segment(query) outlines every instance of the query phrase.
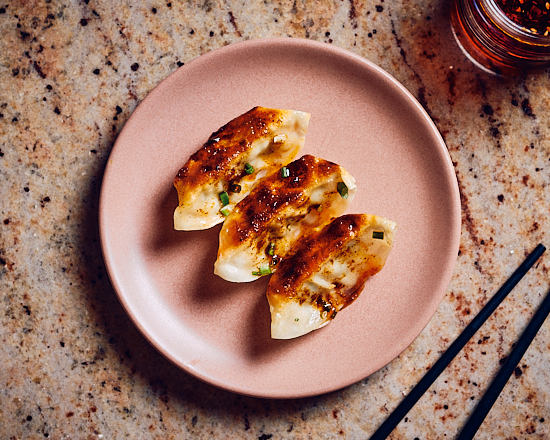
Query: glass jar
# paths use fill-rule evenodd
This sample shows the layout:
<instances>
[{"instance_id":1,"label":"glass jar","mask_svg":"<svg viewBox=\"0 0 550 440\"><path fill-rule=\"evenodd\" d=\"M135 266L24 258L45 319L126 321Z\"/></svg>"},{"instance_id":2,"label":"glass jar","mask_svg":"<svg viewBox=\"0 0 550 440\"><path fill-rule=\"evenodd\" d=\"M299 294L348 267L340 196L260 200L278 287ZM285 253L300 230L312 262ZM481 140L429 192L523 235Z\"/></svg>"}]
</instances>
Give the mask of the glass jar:
<instances>
[{"instance_id":1,"label":"glass jar","mask_svg":"<svg viewBox=\"0 0 550 440\"><path fill-rule=\"evenodd\" d=\"M455 0L451 13L451 21L454 35L459 45L473 62L483 69L495 74L508 75L515 75L527 69L544 67L550 65L550 29L537 30L535 24L528 27L528 16L524 15L525 20L524 27L511 19L498 4L498 0ZM541 7L550 9L550 3L544 0Z\"/></svg>"}]
</instances>

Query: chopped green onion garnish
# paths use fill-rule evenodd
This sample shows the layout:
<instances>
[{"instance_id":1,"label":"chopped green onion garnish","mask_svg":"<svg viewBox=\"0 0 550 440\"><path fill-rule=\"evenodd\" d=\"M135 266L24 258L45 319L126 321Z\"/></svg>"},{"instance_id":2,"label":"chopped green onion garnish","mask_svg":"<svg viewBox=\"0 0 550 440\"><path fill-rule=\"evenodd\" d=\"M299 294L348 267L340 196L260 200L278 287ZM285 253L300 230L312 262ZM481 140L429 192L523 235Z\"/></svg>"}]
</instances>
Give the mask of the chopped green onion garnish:
<instances>
[{"instance_id":1,"label":"chopped green onion garnish","mask_svg":"<svg viewBox=\"0 0 550 440\"><path fill-rule=\"evenodd\" d=\"M299 318L295 318L295 321L298 322L299 320Z\"/></svg>"},{"instance_id":2,"label":"chopped green onion garnish","mask_svg":"<svg viewBox=\"0 0 550 440\"><path fill-rule=\"evenodd\" d=\"M282 167L281 172L281 176L284 178L289 177L290 173L289 169L286 167Z\"/></svg>"},{"instance_id":3,"label":"chopped green onion garnish","mask_svg":"<svg viewBox=\"0 0 550 440\"><path fill-rule=\"evenodd\" d=\"M226 191L222 191L224 192L219 193L219 197L223 207L229 204L229 197Z\"/></svg>"},{"instance_id":4,"label":"chopped green onion garnish","mask_svg":"<svg viewBox=\"0 0 550 440\"><path fill-rule=\"evenodd\" d=\"M373 232L373 239L384 239L384 232L374 231Z\"/></svg>"},{"instance_id":5,"label":"chopped green onion garnish","mask_svg":"<svg viewBox=\"0 0 550 440\"><path fill-rule=\"evenodd\" d=\"M331 316L331 319L334 319L337 314L337 311L336 308Z\"/></svg>"},{"instance_id":6,"label":"chopped green onion garnish","mask_svg":"<svg viewBox=\"0 0 550 440\"><path fill-rule=\"evenodd\" d=\"M342 198L347 199L348 197L348 188L344 182L339 182L337 185L337 190L341 196Z\"/></svg>"},{"instance_id":7,"label":"chopped green onion garnish","mask_svg":"<svg viewBox=\"0 0 550 440\"><path fill-rule=\"evenodd\" d=\"M272 273L271 268L268 266L260 266L258 271L255 271L251 273L256 276L261 276L268 275Z\"/></svg>"},{"instance_id":8,"label":"chopped green onion garnish","mask_svg":"<svg viewBox=\"0 0 550 440\"><path fill-rule=\"evenodd\" d=\"M254 173L254 169L252 165L248 163L246 163L244 168L246 173L248 174L252 174Z\"/></svg>"},{"instance_id":9,"label":"chopped green onion garnish","mask_svg":"<svg viewBox=\"0 0 550 440\"><path fill-rule=\"evenodd\" d=\"M316 206L318 207L316 208L318 212L322 212L323 210L323 205L319 204L321 205Z\"/></svg>"},{"instance_id":10,"label":"chopped green onion garnish","mask_svg":"<svg viewBox=\"0 0 550 440\"><path fill-rule=\"evenodd\" d=\"M235 183L231 183L229 187L229 192L236 193L240 193L242 189L241 185Z\"/></svg>"},{"instance_id":11,"label":"chopped green onion garnish","mask_svg":"<svg viewBox=\"0 0 550 440\"><path fill-rule=\"evenodd\" d=\"M268 266L260 266L259 269L260 273L263 275L271 274L272 272L270 267Z\"/></svg>"},{"instance_id":12,"label":"chopped green onion garnish","mask_svg":"<svg viewBox=\"0 0 550 440\"><path fill-rule=\"evenodd\" d=\"M268 255L269 255L273 256L275 252L275 243L270 243L268 247L268 253L267 251Z\"/></svg>"},{"instance_id":13,"label":"chopped green onion garnish","mask_svg":"<svg viewBox=\"0 0 550 440\"><path fill-rule=\"evenodd\" d=\"M224 216L228 216L230 213L230 212L229 208L225 207L223 207L220 211Z\"/></svg>"}]
</instances>

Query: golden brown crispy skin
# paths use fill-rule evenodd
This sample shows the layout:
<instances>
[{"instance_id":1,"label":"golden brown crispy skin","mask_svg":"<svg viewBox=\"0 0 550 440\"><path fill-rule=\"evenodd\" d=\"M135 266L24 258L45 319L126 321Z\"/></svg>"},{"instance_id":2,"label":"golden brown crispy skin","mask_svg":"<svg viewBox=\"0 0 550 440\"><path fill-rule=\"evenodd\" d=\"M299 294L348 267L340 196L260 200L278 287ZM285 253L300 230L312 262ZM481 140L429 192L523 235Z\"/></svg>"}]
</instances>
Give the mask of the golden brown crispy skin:
<instances>
[{"instance_id":1,"label":"golden brown crispy skin","mask_svg":"<svg viewBox=\"0 0 550 440\"><path fill-rule=\"evenodd\" d=\"M357 214L348 214L336 219L321 231L300 242L298 246L293 250L292 255L288 256L278 266L275 274L270 281L269 290L273 295L283 295L288 298L293 298L296 294L295 287L300 286L316 272L317 272L324 261L337 254L349 261L353 261L354 257L346 247L350 240L355 239L360 232L364 223L364 216ZM379 259L373 258L366 271L363 265L355 290L349 291L349 286L343 287L338 282L334 283L331 298L316 298L320 308L326 307L329 302L331 309L337 311L346 307L354 301L362 290L363 286L367 279L381 270L383 266ZM359 267L350 263L349 270L358 271ZM299 298L300 303L310 298Z\"/></svg>"},{"instance_id":2,"label":"golden brown crispy skin","mask_svg":"<svg viewBox=\"0 0 550 440\"><path fill-rule=\"evenodd\" d=\"M359 296L367 279L381 270L391 250L396 226L395 222L378 216L366 214L349 214L337 218L321 230L299 240L288 255L279 263L267 286L267 295L272 319L271 328L272 337L276 339L289 339L301 336L324 326L334 319L338 312L349 305Z\"/></svg>"},{"instance_id":3,"label":"golden brown crispy skin","mask_svg":"<svg viewBox=\"0 0 550 440\"><path fill-rule=\"evenodd\" d=\"M281 110L256 107L234 119L212 134L202 148L192 155L187 163L179 171L174 180L174 185L179 191L183 178L192 179L194 184L198 186L223 176L227 182L239 177L244 173L243 169L231 166L236 158L250 147L253 142L267 134L267 126L281 120L283 112Z\"/></svg>"},{"instance_id":4,"label":"golden brown crispy skin","mask_svg":"<svg viewBox=\"0 0 550 440\"><path fill-rule=\"evenodd\" d=\"M310 116L308 113L292 110L271 109L260 107L256 107L237 117L211 135L206 143L187 161L174 178L174 185L178 194L178 206L174 212L174 226L176 230L195 230L206 229L223 222L225 218L240 201L245 198L261 179L271 172L291 162L303 148Z\"/></svg>"},{"instance_id":5,"label":"golden brown crispy skin","mask_svg":"<svg viewBox=\"0 0 550 440\"><path fill-rule=\"evenodd\" d=\"M279 172L272 174L259 183L255 189L253 203L247 200L235 207L233 218L235 219L231 224L231 229L228 234L232 241L231 245L236 245L253 234L267 234L271 233L268 227L274 217L286 206L292 205L298 208L303 204L310 201L304 189L314 187L316 182L333 173L338 172L340 166L310 155L305 155L286 166L290 175L285 178L281 177Z\"/></svg>"}]
</instances>

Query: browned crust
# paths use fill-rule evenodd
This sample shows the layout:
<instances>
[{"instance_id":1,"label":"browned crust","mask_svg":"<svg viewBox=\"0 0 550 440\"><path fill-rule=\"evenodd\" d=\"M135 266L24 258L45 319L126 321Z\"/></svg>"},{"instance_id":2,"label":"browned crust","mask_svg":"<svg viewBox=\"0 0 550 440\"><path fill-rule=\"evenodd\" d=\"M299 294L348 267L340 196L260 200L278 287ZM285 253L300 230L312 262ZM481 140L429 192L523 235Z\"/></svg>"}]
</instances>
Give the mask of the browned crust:
<instances>
[{"instance_id":1,"label":"browned crust","mask_svg":"<svg viewBox=\"0 0 550 440\"><path fill-rule=\"evenodd\" d=\"M245 171L235 168L235 160L244 152L252 148L253 143L269 133L269 126L281 122L285 114L281 110L256 107L234 119L212 134L202 148L192 155L185 165L178 172L174 180L174 185L178 190L185 179L192 186L197 187L215 179L222 177L228 181L233 179Z\"/></svg>"},{"instance_id":2,"label":"browned crust","mask_svg":"<svg viewBox=\"0 0 550 440\"><path fill-rule=\"evenodd\" d=\"M314 273L318 272L323 263L332 256L340 255L344 252L349 252L345 247L351 240L355 239L361 234L365 224L365 216L360 214L348 214L338 218L318 232L299 242L292 252L280 263L270 281L267 292L268 296L281 296L290 299L296 296L296 288L303 285L305 281L312 277ZM310 292L303 292L304 297L299 297L298 301L302 302L307 300L317 304L319 308L328 312L330 318L334 318L336 311L343 309L353 302L359 295L363 288L364 284L368 278L380 271L381 267L379 259L373 256L367 265L367 270L363 270L353 290L345 291L343 286L336 282L333 290L327 295L322 296L317 294L309 299Z\"/></svg>"},{"instance_id":3,"label":"browned crust","mask_svg":"<svg viewBox=\"0 0 550 440\"><path fill-rule=\"evenodd\" d=\"M306 155L287 165L289 176L283 178L279 172L274 172L261 181L251 194L237 205L232 215L232 219L227 225L227 235L234 247L254 234L256 236L269 233L269 225L283 209L289 205L299 208L309 201L304 189L316 185L316 182L339 170L338 165L310 155Z\"/></svg>"},{"instance_id":4,"label":"browned crust","mask_svg":"<svg viewBox=\"0 0 550 440\"><path fill-rule=\"evenodd\" d=\"M286 257L279 265L276 272L270 281L270 290L283 295L291 297L295 286L300 285L318 271L322 263L333 253L337 251L345 244L356 237L364 220L360 214L349 214L337 218L331 223L324 227L321 231L310 236L298 243L291 254Z\"/></svg>"}]
</instances>

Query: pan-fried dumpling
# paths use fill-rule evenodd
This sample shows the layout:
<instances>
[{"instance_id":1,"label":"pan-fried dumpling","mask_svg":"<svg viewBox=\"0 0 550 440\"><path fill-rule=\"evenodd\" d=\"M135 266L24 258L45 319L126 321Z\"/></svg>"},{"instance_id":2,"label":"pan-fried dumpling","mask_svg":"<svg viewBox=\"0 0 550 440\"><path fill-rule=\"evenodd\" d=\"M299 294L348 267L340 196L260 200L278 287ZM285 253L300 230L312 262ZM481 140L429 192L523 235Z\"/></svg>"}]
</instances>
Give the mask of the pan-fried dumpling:
<instances>
[{"instance_id":1,"label":"pan-fried dumpling","mask_svg":"<svg viewBox=\"0 0 550 440\"><path fill-rule=\"evenodd\" d=\"M174 226L176 230L197 230L210 228L222 222L236 204L246 196L258 181L273 169L278 169L292 161L303 147L310 117L308 113L291 110L284 110L256 107L234 119L214 133L210 137L200 150L193 154L174 179L174 185L178 193L179 204L174 213Z\"/></svg>"},{"instance_id":2,"label":"pan-fried dumpling","mask_svg":"<svg viewBox=\"0 0 550 440\"><path fill-rule=\"evenodd\" d=\"M326 325L335 317L337 312L350 304L359 296L367 279L382 269L391 250L396 226L394 222L381 217L365 214L361 215L353 214L339 217L321 230L304 238L298 242L292 252L279 265L269 281L267 295L271 313L271 336L275 339L288 339L301 336Z\"/></svg>"},{"instance_id":3,"label":"pan-fried dumpling","mask_svg":"<svg viewBox=\"0 0 550 440\"><path fill-rule=\"evenodd\" d=\"M342 166L310 155L306 155L275 172L265 177L252 191L248 196L239 203L225 221L219 237L219 247L214 272L226 280L234 282L243 282L252 281L263 275L271 273L279 260L285 256L301 235L309 233L316 228L320 228L345 211L355 195L356 189L355 180Z\"/></svg>"}]
</instances>

